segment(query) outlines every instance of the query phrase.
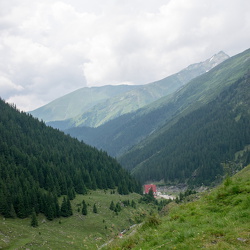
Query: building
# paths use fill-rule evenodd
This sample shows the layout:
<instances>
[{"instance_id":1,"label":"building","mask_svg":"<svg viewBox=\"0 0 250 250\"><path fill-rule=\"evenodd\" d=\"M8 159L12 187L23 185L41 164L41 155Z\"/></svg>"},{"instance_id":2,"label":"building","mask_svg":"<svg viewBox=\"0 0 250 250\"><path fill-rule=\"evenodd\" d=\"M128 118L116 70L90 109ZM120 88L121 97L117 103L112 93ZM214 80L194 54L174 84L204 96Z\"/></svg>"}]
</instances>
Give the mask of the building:
<instances>
[{"instance_id":1,"label":"building","mask_svg":"<svg viewBox=\"0 0 250 250\"><path fill-rule=\"evenodd\" d=\"M150 189L154 190L153 191L153 194L156 195L157 189L156 190L156 185L152 184L147 184L149 185L144 185L144 194L148 194Z\"/></svg>"}]
</instances>

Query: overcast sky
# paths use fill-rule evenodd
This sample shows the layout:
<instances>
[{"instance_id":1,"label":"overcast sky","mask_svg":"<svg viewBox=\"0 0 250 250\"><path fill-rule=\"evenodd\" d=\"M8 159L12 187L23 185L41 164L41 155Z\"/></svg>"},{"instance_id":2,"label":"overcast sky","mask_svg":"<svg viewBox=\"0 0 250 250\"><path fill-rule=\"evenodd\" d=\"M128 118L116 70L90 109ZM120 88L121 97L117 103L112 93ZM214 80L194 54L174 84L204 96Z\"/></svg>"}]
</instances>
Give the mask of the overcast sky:
<instances>
[{"instance_id":1,"label":"overcast sky","mask_svg":"<svg viewBox=\"0 0 250 250\"><path fill-rule=\"evenodd\" d=\"M16 104L19 109L27 111L32 110L68 93L85 86L96 86L125 83L134 84L145 84L165 77L178 71L192 63L203 61L221 50L231 56L241 52L250 47L250 0L244 0L155 0L41 0L0 0L0 96L7 101Z\"/></svg>"}]
</instances>

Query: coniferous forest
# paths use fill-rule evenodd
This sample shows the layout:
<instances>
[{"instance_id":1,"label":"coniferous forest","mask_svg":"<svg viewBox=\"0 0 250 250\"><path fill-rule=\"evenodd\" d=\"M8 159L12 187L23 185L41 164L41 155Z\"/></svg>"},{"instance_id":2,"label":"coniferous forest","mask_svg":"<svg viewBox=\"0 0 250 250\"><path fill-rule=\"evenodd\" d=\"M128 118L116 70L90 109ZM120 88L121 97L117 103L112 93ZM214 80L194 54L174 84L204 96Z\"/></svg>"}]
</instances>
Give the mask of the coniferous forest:
<instances>
[{"instance_id":1,"label":"coniferous forest","mask_svg":"<svg viewBox=\"0 0 250 250\"><path fill-rule=\"evenodd\" d=\"M213 101L182 118L172 127L155 140L154 140L142 150L140 149L134 151L125 158L121 160L122 165L132 170L132 174L142 181L149 180L159 180L164 179L166 183L170 182L184 182L188 180L188 183L192 185L211 185L212 181L220 180L225 173L225 166L232 162L240 167L245 166L250 163L250 152L248 146L250 143L250 117L249 113L250 101L250 75L249 72L242 77L224 91ZM242 150L241 159L235 159L235 153ZM139 162L143 162L143 172L140 165ZM136 169L131 168L137 164Z\"/></svg>"},{"instance_id":2,"label":"coniferous forest","mask_svg":"<svg viewBox=\"0 0 250 250\"><path fill-rule=\"evenodd\" d=\"M119 194L127 194L130 192L140 192L141 187L138 182L129 175L127 171L121 168L117 161L109 156L104 152L100 151L66 135L64 133L47 126L42 122L23 112L19 112L14 105L9 105L0 99L0 214L6 217L15 217L24 218L30 215L35 210L36 214L43 213L50 221L57 217L72 215L70 204L70 200L74 199L76 194L85 194L88 190L103 189L111 189L118 188ZM63 195L64 197L62 204L59 204L58 198Z\"/></svg>"}]
</instances>

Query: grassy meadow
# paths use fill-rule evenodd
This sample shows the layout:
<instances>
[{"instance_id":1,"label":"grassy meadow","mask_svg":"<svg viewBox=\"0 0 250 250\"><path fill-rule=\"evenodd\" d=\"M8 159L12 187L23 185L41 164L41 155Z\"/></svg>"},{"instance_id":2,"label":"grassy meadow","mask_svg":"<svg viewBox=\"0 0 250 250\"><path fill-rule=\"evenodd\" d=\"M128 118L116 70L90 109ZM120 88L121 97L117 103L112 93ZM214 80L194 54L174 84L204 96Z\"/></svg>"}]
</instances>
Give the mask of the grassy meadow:
<instances>
[{"instance_id":1,"label":"grassy meadow","mask_svg":"<svg viewBox=\"0 0 250 250\"><path fill-rule=\"evenodd\" d=\"M87 195L79 195L71 202L73 211L73 216L66 218L62 217L49 222L43 215L38 215L38 222L39 226L35 228L30 226L31 218L21 219L6 219L0 216L0 249L97 249L106 242L113 238L116 238L119 233L125 229L128 229L131 225L139 223L155 207L144 204L138 204L138 200L141 196L137 194L123 195L113 194L109 191L98 190L89 192ZM136 201L136 209L130 206L121 208L123 209L117 214L109 209L111 201L116 203L127 199ZM84 217L81 212L82 203L84 199L88 206L88 214ZM93 205L96 204L97 209L97 213L93 213Z\"/></svg>"}]
</instances>

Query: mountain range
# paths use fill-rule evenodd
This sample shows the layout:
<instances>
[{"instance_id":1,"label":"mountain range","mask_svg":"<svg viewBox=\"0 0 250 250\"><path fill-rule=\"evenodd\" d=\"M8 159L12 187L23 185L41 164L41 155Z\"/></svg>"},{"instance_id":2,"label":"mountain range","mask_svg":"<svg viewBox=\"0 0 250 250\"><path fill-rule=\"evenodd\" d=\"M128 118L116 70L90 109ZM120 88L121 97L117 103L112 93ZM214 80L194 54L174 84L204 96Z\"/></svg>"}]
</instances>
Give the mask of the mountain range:
<instances>
[{"instance_id":1,"label":"mountain range","mask_svg":"<svg viewBox=\"0 0 250 250\"><path fill-rule=\"evenodd\" d=\"M248 162L249 128L249 93L250 49L230 58L221 52L202 63L192 65L176 74L159 81L124 92L121 96L126 97L119 102L120 95L111 98L92 107L88 119L96 118L92 126L79 122L84 115L65 121L60 121L56 124L63 124L64 132L95 147L106 151L111 155L117 158L123 167L127 169L138 179L142 182L162 181L166 183L186 182L192 185L210 184L220 180L225 173L228 162L233 162L234 172ZM111 113L113 109L121 110L119 107L123 100L131 100L131 93L139 93L143 89L152 90L156 86L164 86L165 92L155 100L151 99L148 103L125 112ZM104 103L103 109L109 107L111 115L104 121L103 110L99 113L98 108ZM236 152L241 152L241 157L235 158ZM210 68L203 69L210 62ZM186 79L180 83L181 76ZM114 103L110 106L106 103Z\"/></svg>"},{"instance_id":2,"label":"mountain range","mask_svg":"<svg viewBox=\"0 0 250 250\"><path fill-rule=\"evenodd\" d=\"M84 126L93 127L97 127L104 124L108 121L127 113L135 111L161 98L174 92L192 79L208 71L229 57L222 51L212 57L202 62L191 65L175 74L155 82L143 85L126 85L110 86L83 88L60 98L59 98L52 102L31 112L30 113L34 116L41 119L51 126L61 129L66 129L72 127L79 127Z\"/></svg>"}]
</instances>

